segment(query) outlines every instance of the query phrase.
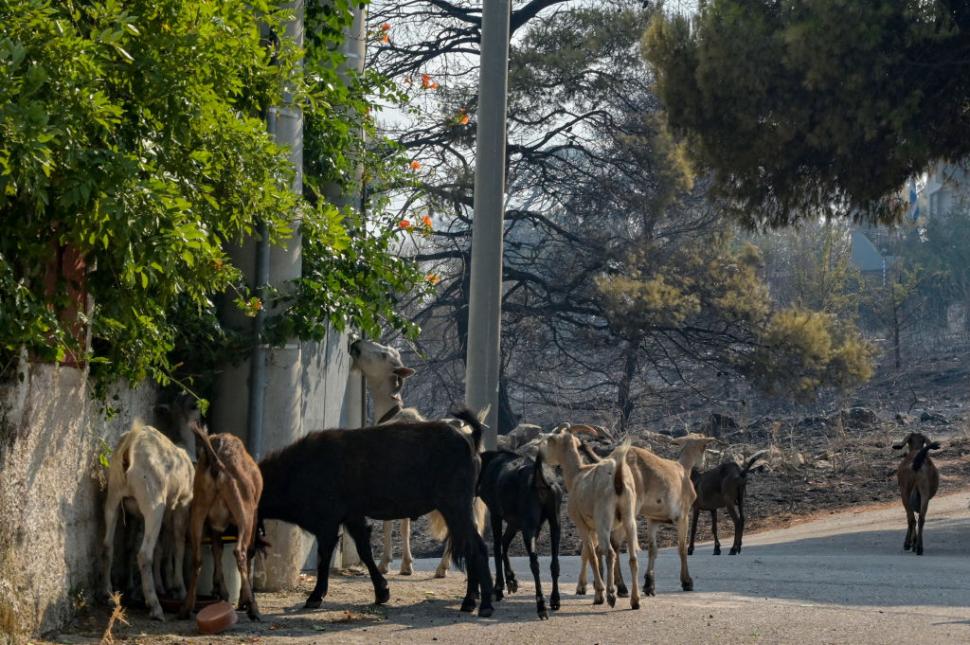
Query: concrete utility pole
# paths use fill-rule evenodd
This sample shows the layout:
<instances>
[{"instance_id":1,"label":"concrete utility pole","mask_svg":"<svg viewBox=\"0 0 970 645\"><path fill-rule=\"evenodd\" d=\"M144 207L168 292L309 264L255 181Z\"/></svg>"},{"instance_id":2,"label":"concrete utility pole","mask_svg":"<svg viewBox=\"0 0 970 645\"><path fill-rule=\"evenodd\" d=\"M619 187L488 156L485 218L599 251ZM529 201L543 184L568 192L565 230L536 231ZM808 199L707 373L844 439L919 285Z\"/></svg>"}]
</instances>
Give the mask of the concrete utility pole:
<instances>
[{"instance_id":1,"label":"concrete utility pole","mask_svg":"<svg viewBox=\"0 0 970 645\"><path fill-rule=\"evenodd\" d=\"M466 402L475 410L491 405L486 423L485 447L494 450L497 442L504 216L507 85L510 14L510 0L487 0L483 5L480 84L476 150L476 162L468 334L466 369Z\"/></svg>"}]
</instances>

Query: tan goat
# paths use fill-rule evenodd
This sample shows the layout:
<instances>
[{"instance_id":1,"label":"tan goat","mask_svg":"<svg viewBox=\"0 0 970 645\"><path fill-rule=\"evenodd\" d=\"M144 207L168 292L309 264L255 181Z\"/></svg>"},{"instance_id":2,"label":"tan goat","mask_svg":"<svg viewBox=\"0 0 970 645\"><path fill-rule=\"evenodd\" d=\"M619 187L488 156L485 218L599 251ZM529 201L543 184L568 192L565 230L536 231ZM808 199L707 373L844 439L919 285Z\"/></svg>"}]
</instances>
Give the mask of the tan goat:
<instances>
[{"instance_id":1,"label":"tan goat","mask_svg":"<svg viewBox=\"0 0 970 645\"><path fill-rule=\"evenodd\" d=\"M239 608L244 609L251 620L260 620L258 608L249 577L249 558L254 553L257 542L257 509L263 486L262 476L259 468L239 438L225 432L210 436L205 427L195 422L193 428L203 449L199 456L194 482L194 498L192 504L189 528L193 559L189 587L179 615L186 619L195 607L197 584L202 565L201 542L207 525L212 542L214 572L213 587L217 594L225 600L229 597L222 571L222 536L231 523L237 528L238 534L234 554L241 581Z\"/></svg>"},{"instance_id":2,"label":"tan goat","mask_svg":"<svg viewBox=\"0 0 970 645\"><path fill-rule=\"evenodd\" d=\"M594 464L583 464L580 458L580 440L568 430L568 423L556 428L551 434L545 435L539 449L548 464L560 466L568 493L567 513L577 528L582 545L582 569L584 573L587 561L592 564L594 575L594 604L602 604L604 587L599 564L600 558L606 559L606 600L612 608L615 604L614 570L618 569L617 554L611 544L610 536L614 529L621 532L628 549L630 571L635 581L638 569L638 545L636 521L636 492L631 469L626 465L631 443L627 439L608 457ZM639 609L639 593L635 586L629 600L632 609Z\"/></svg>"},{"instance_id":3,"label":"tan goat","mask_svg":"<svg viewBox=\"0 0 970 645\"><path fill-rule=\"evenodd\" d=\"M696 495L690 476L691 470L701 463L706 447L714 438L698 435L690 435L672 440L675 445L681 446L681 453L677 461L660 457L648 449L633 446L628 456L628 463L632 470L637 502L637 514L646 518L648 530L648 562L644 580L643 591L644 595L655 595L654 566L658 550L656 536L661 524L672 524L676 527L681 565L680 578L683 591L690 591L694 588L687 564L687 550L690 514ZM585 592L586 570L582 567L576 593ZM621 594L625 592L626 587L618 566L616 574L618 588ZM614 534L614 546L620 543L621 535ZM593 452L586 451L591 460L600 459ZM636 589L636 578L631 582Z\"/></svg>"},{"instance_id":4,"label":"tan goat","mask_svg":"<svg viewBox=\"0 0 970 645\"><path fill-rule=\"evenodd\" d=\"M414 369L404 366L398 351L391 347L364 340L356 340L349 346L354 368L364 374L374 405L374 415L377 419L377 424L405 421L427 422L417 409L404 406L401 394L404 381L415 373ZM399 520L402 546L402 560L399 575L413 575L413 560L410 544L411 520L406 518ZM384 546L379 569L381 573L387 573L392 559L393 549L392 543L393 521L383 521ZM439 512L435 511L429 514L430 532L435 539L443 541L447 540L447 525ZM476 497L474 506L476 527L480 535L484 531L486 508L482 500ZM451 562L451 552L447 545L435 573L436 578L446 578ZM452 420L458 429L463 429L462 423ZM479 416L483 421L487 410Z\"/></svg>"},{"instance_id":5,"label":"tan goat","mask_svg":"<svg viewBox=\"0 0 970 645\"><path fill-rule=\"evenodd\" d=\"M893 445L893 449L900 450L908 447L908 453L904 456L897 469L898 485L907 517L907 530L903 550L911 550L918 555L923 555L923 529L930 499L937 493L939 482L939 474L935 465L929 457L929 451L939 449L941 444L931 441L921 433L909 433L902 442Z\"/></svg>"},{"instance_id":6,"label":"tan goat","mask_svg":"<svg viewBox=\"0 0 970 645\"><path fill-rule=\"evenodd\" d=\"M153 619L164 620L164 615L156 593L156 582L160 583L160 576L155 576L157 554L156 549L163 524L170 524L174 535L175 564L174 573L177 594L183 598L185 591L182 563L184 559L185 535L192 496L193 466L186 451L177 446L160 431L136 419L130 430L121 437L113 452L108 477L107 497L104 509L106 532L104 542L103 578L105 595L112 596L111 574L115 528L120 506L123 502L127 510L141 515L144 520L143 540L137 557L145 602Z\"/></svg>"}]
</instances>

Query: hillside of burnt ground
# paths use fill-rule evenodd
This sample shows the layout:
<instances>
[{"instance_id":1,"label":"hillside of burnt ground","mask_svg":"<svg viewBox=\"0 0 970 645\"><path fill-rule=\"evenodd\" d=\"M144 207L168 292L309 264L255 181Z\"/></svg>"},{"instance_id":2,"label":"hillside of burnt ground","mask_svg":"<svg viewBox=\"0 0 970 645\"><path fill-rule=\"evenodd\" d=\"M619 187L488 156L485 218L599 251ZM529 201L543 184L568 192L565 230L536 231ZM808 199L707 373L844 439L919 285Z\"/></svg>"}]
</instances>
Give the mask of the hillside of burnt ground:
<instances>
[{"instance_id":1,"label":"hillside of burnt ground","mask_svg":"<svg viewBox=\"0 0 970 645\"><path fill-rule=\"evenodd\" d=\"M763 469L749 476L746 501L746 533L788 525L808 517L863 505L899 502L894 471L901 455L890 447L910 432L921 432L944 445L933 457L941 472L941 493L970 487L970 350L929 352L919 361L898 371L883 365L869 383L846 396L823 401L809 410L784 405L779 413L772 414L767 404L758 405L763 413L749 421L699 404L665 424L658 422L630 431L635 445L647 447L663 457L677 458L677 447L670 440L689 431L716 435L719 440L706 455L705 469L727 460L740 462L758 450L768 449ZM412 549L415 557L431 557L441 553L441 545L428 535L426 517L412 524ZM566 516L564 502L562 554L579 554L576 530ZM734 527L726 511L718 513L720 542L730 545ZM698 525L697 542L711 540L709 513L702 513ZM676 532L666 526L659 532L662 545L676 544ZM372 541L375 555L382 551L381 523L375 523ZM592 444L598 453L607 455L614 445L602 440ZM544 530L540 540L540 553L549 553L548 532ZM520 539L515 539L512 554L525 555ZM640 521L641 542L646 536L644 521ZM900 504L901 531L906 526ZM486 540L491 543L490 530L486 530ZM396 556L401 550L395 537Z\"/></svg>"}]
</instances>

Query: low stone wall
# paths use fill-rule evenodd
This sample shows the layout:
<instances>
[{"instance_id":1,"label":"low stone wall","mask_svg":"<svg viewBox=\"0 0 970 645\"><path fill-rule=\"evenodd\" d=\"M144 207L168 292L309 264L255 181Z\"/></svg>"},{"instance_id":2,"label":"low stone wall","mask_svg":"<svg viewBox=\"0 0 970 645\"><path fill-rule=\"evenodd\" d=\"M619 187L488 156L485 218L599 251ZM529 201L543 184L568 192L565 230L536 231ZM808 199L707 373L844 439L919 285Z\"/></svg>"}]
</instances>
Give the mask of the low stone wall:
<instances>
[{"instance_id":1,"label":"low stone wall","mask_svg":"<svg viewBox=\"0 0 970 645\"><path fill-rule=\"evenodd\" d=\"M0 635L16 640L55 629L68 622L79 604L92 601L100 580L103 493L98 478L98 458L105 446L113 447L136 416L152 422L157 389L147 386L136 389L119 388L108 402L119 412L107 419L102 403L92 400L85 370L47 365L30 365L19 382L0 385Z\"/></svg>"}]
</instances>

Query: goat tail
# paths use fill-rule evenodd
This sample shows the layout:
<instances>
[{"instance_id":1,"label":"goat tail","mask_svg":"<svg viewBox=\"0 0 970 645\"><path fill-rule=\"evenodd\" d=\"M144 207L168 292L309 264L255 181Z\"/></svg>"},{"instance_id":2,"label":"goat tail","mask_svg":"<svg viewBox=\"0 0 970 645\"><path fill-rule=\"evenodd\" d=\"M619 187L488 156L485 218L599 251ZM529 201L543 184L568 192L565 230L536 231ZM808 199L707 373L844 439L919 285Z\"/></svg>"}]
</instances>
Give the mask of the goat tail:
<instances>
[{"instance_id":1,"label":"goat tail","mask_svg":"<svg viewBox=\"0 0 970 645\"><path fill-rule=\"evenodd\" d=\"M434 511L429 514L429 529L432 536L438 541L443 542L449 537L448 528L444 518L441 513L437 511Z\"/></svg>"},{"instance_id":2,"label":"goat tail","mask_svg":"<svg viewBox=\"0 0 970 645\"><path fill-rule=\"evenodd\" d=\"M192 432L196 435L198 441L203 447L209 462L208 467L213 477L217 477L218 473L225 470L225 465L221 462L213 447L207 429L199 423L191 423Z\"/></svg>"},{"instance_id":3,"label":"goat tail","mask_svg":"<svg viewBox=\"0 0 970 645\"><path fill-rule=\"evenodd\" d=\"M131 445L136 436L145 429L146 426L141 418L135 418L129 431L123 435L117 447L115 448L111 462L112 468L117 463L122 473L127 473L131 465L130 452Z\"/></svg>"},{"instance_id":4,"label":"goat tail","mask_svg":"<svg viewBox=\"0 0 970 645\"><path fill-rule=\"evenodd\" d=\"M758 451L751 456L744 465L741 471L742 477L745 477L758 460L762 458L766 454L769 452L767 449Z\"/></svg>"},{"instance_id":5,"label":"goat tail","mask_svg":"<svg viewBox=\"0 0 970 645\"><path fill-rule=\"evenodd\" d=\"M614 489L617 495L621 495L624 489L625 482L624 475L627 469L623 467L625 464L627 455L632 443L631 439L628 435L621 444L613 452L609 457L614 461L615 465L613 480L614 485Z\"/></svg>"},{"instance_id":6,"label":"goat tail","mask_svg":"<svg viewBox=\"0 0 970 645\"><path fill-rule=\"evenodd\" d=\"M471 436L475 453L481 452L483 431L484 427L482 423L479 419L472 411L467 408L463 408L452 412L451 416L460 420L467 425L472 428Z\"/></svg>"}]
</instances>

